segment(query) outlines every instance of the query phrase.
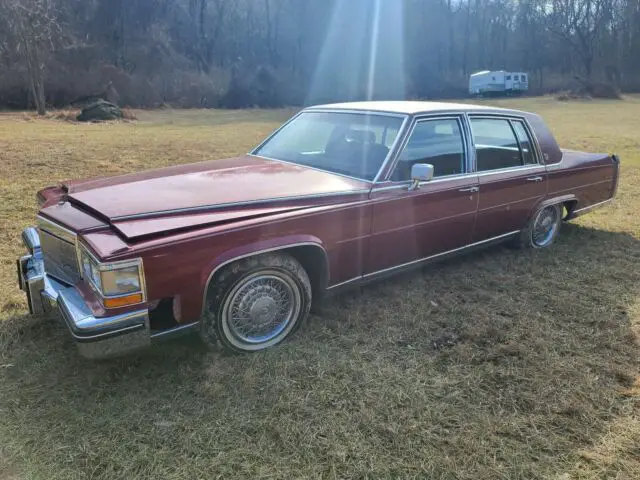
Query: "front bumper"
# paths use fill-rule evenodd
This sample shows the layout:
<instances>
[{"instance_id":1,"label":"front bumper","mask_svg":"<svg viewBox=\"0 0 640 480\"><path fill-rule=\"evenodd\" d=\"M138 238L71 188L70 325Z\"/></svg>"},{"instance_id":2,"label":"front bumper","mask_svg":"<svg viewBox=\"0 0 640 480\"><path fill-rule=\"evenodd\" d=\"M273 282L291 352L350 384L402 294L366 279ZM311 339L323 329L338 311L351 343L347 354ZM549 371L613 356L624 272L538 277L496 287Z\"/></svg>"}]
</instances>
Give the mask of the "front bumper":
<instances>
[{"instance_id":1,"label":"front bumper","mask_svg":"<svg viewBox=\"0 0 640 480\"><path fill-rule=\"evenodd\" d=\"M144 309L107 317L95 317L75 287L63 283L48 275L45 271L38 231L31 226L23 231L22 239L29 253L17 260L19 287L26 292L30 313L37 314L57 313L65 322L79 349L80 354L88 358L97 359L118 356L150 345L151 341L148 310Z\"/></svg>"}]
</instances>

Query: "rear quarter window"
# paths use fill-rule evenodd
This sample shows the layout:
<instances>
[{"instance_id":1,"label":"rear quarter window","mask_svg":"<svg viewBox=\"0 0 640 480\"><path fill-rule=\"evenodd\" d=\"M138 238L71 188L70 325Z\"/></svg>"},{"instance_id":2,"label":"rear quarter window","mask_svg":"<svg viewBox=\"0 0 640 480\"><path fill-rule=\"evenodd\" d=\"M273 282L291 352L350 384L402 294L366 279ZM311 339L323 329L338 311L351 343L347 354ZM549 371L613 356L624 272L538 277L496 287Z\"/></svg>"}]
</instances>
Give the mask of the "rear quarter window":
<instances>
[{"instance_id":1,"label":"rear quarter window","mask_svg":"<svg viewBox=\"0 0 640 480\"><path fill-rule=\"evenodd\" d=\"M535 153L531 139L523 122L519 120L513 120L511 123L516 134L521 150L524 165L530 165L538 163L536 159Z\"/></svg>"},{"instance_id":2,"label":"rear quarter window","mask_svg":"<svg viewBox=\"0 0 640 480\"><path fill-rule=\"evenodd\" d=\"M471 118L471 126L476 152L476 162L478 171L487 171L515 167L523 165L522 157L516 135L508 119L481 118Z\"/></svg>"}]
</instances>

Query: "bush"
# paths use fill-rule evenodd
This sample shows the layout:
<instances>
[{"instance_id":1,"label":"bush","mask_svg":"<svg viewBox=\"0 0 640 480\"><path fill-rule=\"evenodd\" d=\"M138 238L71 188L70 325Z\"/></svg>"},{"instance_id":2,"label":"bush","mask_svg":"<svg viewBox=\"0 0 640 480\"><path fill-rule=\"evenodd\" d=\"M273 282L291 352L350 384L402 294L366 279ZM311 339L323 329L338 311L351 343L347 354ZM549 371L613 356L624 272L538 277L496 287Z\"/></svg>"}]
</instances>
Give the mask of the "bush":
<instances>
[{"instance_id":1,"label":"bush","mask_svg":"<svg viewBox=\"0 0 640 480\"><path fill-rule=\"evenodd\" d=\"M622 99L620 92L617 87L612 84L603 82L589 82L585 87L586 92L593 98L608 99Z\"/></svg>"},{"instance_id":2,"label":"bush","mask_svg":"<svg viewBox=\"0 0 640 480\"><path fill-rule=\"evenodd\" d=\"M240 63L234 67L231 79L226 92L221 98L221 106L228 108L271 107L278 107L283 105L281 98L281 92L284 86L280 81L275 71L267 66L259 66L254 72L244 69Z\"/></svg>"},{"instance_id":3,"label":"bush","mask_svg":"<svg viewBox=\"0 0 640 480\"><path fill-rule=\"evenodd\" d=\"M556 100L560 101L581 100L590 100L592 97L584 91L574 90L566 90L560 92L555 95Z\"/></svg>"},{"instance_id":4,"label":"bush","mask_svg":"<svg viewBox=\"0 0 640 480\"><path fill-rule=\"evenodd\" d=\"M586 81L576 77L572 83L571 87L557 93L555 98L558 100L563 101L598 98L599 99L620 99L622 98L619 90L614 85L604 82L590 81Z\"/></svg>"}]
</instances>

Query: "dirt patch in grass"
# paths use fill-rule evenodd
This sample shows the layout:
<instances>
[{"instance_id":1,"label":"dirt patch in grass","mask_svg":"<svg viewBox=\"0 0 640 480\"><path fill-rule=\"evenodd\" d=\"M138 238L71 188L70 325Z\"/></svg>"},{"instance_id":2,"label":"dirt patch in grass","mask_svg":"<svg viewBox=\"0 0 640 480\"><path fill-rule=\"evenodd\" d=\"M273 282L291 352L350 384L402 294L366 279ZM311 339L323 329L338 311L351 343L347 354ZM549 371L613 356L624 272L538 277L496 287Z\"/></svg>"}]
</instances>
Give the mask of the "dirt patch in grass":
<instances>
[{"instance_id":1,"label":"dirt patch in grass","mask_svg":"<svg viewBox=\"0 0 640 480\"><path fill-rule=\"evenodd\" d=\"M291 342L271 351L249 356L227 356L207 351L194 337L159 345L137 356L106 362L89 362L79 357L65 330L55 320L29 317L14 278L21 229L33 222L36 189L61 179L120 173L245 153L292 111L177 111L137 112L138 122L86 125L51 120L23 121L21 115L0 115L0 148L3 153L3 173L0 183L0 364L0 479L169 478L515 478L640 478L640 348L637 335L640 322L640 162L638 137L640 101L635 97L612 106L602 101L560 103L551 99L521 99L494 103L543 113L566 147L620 153L623 163L623 175L616 204L564 226L557 244L547 251L519 252L497 247L333 298Z\"/></svg>"}]
</instances>

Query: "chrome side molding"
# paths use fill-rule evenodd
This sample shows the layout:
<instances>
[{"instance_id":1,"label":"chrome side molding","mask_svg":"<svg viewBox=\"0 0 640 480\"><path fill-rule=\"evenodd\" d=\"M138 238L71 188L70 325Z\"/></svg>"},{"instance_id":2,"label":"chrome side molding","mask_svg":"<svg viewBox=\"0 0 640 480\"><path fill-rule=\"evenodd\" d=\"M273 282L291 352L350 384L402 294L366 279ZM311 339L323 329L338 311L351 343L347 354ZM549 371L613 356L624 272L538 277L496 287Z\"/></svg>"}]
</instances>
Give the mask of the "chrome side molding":
<instances>
[{"instance_id":1,"label":"chrome side molding","mask_svg":"<svg viewBox=\"0 0 640 480\"><path fill-rule=\"evenodd\" d=\"M200 321L196 321L188 324L181 325L165 330L158 331L157 333L152 333L150 336L151 340L157 341L158 340L162 340L166 338L172 338L181 334L186 334L196 330L200 326Z\"/></svg>"},{"instance_id":2,"label":"chrome side molding","mask_svg":"<svg viewBox=\"0 0 640 480\"><path fill-rule=\"evenodd\" d=\"M571 219L584 214L591 212L591 211L604 206L612 202L614 198L611 198L604 201L593 204L576 210L572 212L570 219L571 217Z\"/></svg>"},{"instance_id":3,"label":"chrome side molding","mask_svg":"<svg viewBox=\"0 0 640 480\"><path fill-rule=\"evenodd\" d=\"M516 230L501 235L480 241L461 247L425 257L409 262L373 272L357 277L348 280L328 287L328 291L338 290L351 285L358 285L370 282L400 272L420 267L432 262L459 254L465 253L476 249L494 244L500 243L514 237L519 234L522 230Z\"/></svg>"}]
</instances>

